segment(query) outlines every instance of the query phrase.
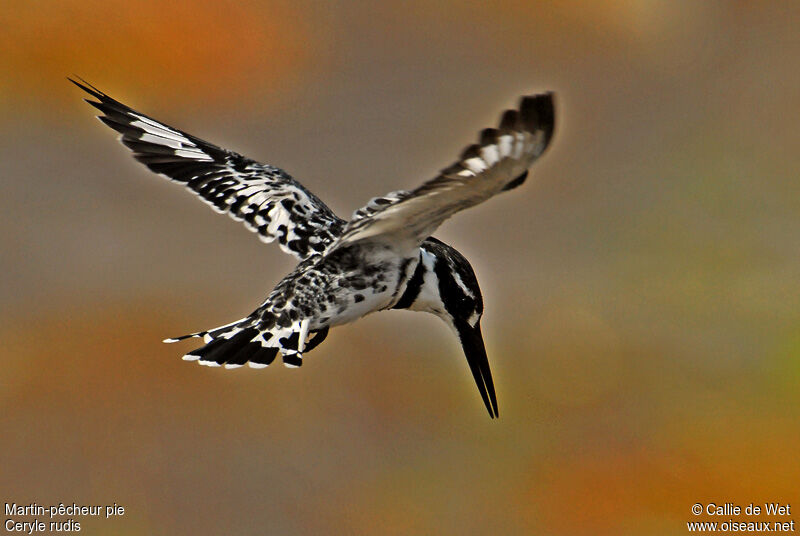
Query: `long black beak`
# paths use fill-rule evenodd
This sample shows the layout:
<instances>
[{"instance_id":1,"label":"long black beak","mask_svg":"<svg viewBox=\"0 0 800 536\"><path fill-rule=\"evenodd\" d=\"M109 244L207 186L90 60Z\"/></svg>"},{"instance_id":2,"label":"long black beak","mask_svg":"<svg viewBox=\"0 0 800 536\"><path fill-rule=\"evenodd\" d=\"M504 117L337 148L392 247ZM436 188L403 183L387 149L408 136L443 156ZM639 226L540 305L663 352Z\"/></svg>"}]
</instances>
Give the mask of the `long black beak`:
<instances>
[{"instance_id":1,"label":"long black beak","mask_svg":"<svg viewBox=\"0 0 800 536\"><path fill-rule=\"evenodd\" d=\"M455 326L457 331L470 368L484 403L489 413L491 418L500 417L491 372L479 323L474 328L464 321L456 321Z\"/></svg>"}]
</instances>

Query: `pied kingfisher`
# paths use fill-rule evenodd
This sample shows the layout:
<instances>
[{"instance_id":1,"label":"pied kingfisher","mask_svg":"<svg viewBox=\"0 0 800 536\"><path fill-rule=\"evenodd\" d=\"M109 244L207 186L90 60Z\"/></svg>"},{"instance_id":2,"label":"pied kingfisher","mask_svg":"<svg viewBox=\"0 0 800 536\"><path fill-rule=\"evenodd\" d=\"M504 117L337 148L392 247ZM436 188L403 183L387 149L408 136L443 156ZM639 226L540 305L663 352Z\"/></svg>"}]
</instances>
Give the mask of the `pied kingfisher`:
<instances>
[{"instance_id":1,"label":"pied kingfisher","mask_svg":"<svg viewBox=\"0 0 800 536\"><path fill-rule=\"evenodd\" d=\"M277 240L281 250L300 259L297 267L279 282L263 303L248 316L220 327L164 340L169 343L200 336L206 344L182 357L210 366L263 368L271 364L280 350L285 366L296 367L302 365L302 355L320 344L332 326L348 323L372 312L390 309L405 309L432 313L443 319L458 336L482 398L491 418L499 415L491 372L480 328L483 305L480 289L471 265L457 250L431 236L443 221L455 213L523 184L530 166L547 148L554 131L553 93L522 97L518 109L503 112L498 128L483 129L477 143L466 148L457 162L441 171L439 175L411 191L396 191L371 200L346 222L282 169L255 161L202 140L131 109L88 84L70 80L97 100L85 100L103 113L97 118L120 134L120 141L132 151L134 158L154 172L182 184L218 212L225 213L258 234L263 243Z\"/></svg>"}]
</instances>

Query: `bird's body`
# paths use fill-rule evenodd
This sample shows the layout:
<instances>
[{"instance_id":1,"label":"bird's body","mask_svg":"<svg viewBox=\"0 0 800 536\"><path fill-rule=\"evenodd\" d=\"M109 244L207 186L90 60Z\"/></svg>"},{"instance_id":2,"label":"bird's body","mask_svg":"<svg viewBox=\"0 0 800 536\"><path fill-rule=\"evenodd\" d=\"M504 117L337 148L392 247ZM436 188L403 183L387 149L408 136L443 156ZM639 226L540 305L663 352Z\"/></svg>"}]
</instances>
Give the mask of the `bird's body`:
<instances>
[{"instance_id":1,"label":"bird's body","mask_svg":"<svg viewBox=\"0 0 800 536\"><path fill-rule=\"evenodd\" d=\"M329 256L315 255L301 262L298 267L280 281L262 304L250 315L235 323L200 334L209 342L234 336L243 329L254 328L258 329L257 343L269 349L261 354L261 358L248 358L250 365L257 368L270 364L280 349L285 363L290 366L300 366L306 338L301 333L313 334L335 326L351 322L371 312L389 308L396 302L418 260L410 256L398 256L395 252L383 247L369 248L352 247L339 250ZM215 347L210 345L186 354L185 360L199 360L203 365L224 365L229 368L243 365L244 361L232 355L236 347L229 344L227 348L227 359L218 353L208 355Z\"/></svg>"},{"instance_id":2,"label":"bird's body","mask_svg":"<svg viewBox=\"0 0 800 536\"><path fill-rule=\"evenodd\" d=\"M215 209L243 222L266 242L277 240L281 248L301 260L295 269L282 279L261 305L248 316L224 326L164 341L169 342L201 336L207 344L186 354L184 358L213 366L262 368L272 363L279 352L287 366L301 366L303 355L321 343L331 327L348 323L372 312L394 308L433 313L443 319L458 335L489 414L497 417L497 401L480 329L483 304L479 286L469 262L455 249L429 235L450 215L522 183L533 160L545 150L553 133L554 117L551 93L523 98L519 111L506 111L498 128L483 130L479 143L466 149L457 163L442 171L440 175L411 191L397 191L370 201L347 221L338 218L325 204L279 168L259 163L168 126L139 113L86 84L75 83L98 100L88 102L103 112L99 119L121 134L121 140L147 168L185 185Z\"/></svg>"}]
</instances>

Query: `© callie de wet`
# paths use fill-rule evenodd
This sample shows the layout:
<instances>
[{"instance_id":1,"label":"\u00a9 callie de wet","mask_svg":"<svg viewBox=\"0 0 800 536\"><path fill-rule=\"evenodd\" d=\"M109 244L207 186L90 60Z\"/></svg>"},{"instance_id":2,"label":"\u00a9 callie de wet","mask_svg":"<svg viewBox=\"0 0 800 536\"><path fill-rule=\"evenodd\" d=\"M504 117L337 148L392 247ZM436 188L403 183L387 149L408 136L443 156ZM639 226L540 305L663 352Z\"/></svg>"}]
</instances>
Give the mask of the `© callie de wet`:
<instances>
[{"instance_id":1,"label":"\u00a9 callie de wet","mask_svg":"<svg viewBox=\"0 0 800 536\"><path fill-rule=\"evenodd\" d=\"M770 515L791 515L791 505L778 503L764 503L763 507L759 505L750 504L743 510L741 506L729 502L722 505L718 505L714 503L709 503L705 510L708 515L741 515L744 510L744 515L759 515L763 514Z\"/></svg>"}]
</instances>

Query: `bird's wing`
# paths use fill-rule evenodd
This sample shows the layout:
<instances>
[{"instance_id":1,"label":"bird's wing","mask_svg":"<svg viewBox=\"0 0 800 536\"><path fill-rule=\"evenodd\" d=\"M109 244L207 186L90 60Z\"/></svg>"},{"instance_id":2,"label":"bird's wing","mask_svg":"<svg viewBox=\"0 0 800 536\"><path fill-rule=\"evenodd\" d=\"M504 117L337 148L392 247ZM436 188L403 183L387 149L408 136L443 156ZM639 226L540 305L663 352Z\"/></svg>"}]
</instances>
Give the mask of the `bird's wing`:
<instances>
[{"instance_id":1,"label":"bird's wing","mask_svg":"<svg viewBox=\"0 0 800 536\"><path fill-rule=\"evenodd\" d=\"M70 80L97 100L85 100L103 113L97 118L121 134L120 141L132 151L134 158L156 173L184 185L219 213L226 213L235 220L242 221L249 230L257 233L263 242L271 242L277 239L282 250L302 260L315 253L322 252L340 234L345 222L339 218L319 199L281 169L254 161L234 152L224 149L155 120L124 105L88 84Z\"/></svg>"},{"instance_id":2,"label":"bird's wing","mask_svg":"<svg viewBox=\"0 0 800 536\"><path fill-rule=\"evenodd\" d=\"M533 161L545 151L552 137L554 129L553 93L522 97L518 110L508 110L503 114L498 128L485 129L481 132L479 142L466 148L457 162L445 169L435 178L426 182L408 194L386 196L392 201L375 207L368 206L355 213L354 217L346 226L342 234L329 248L328 252L364 241L383 242L402 247L411 247L419 244L434 232L443 221L455 213L480 203L501 192L519 186L524 180Z\"/></svg>"},{"instance_id":3,"label":"bird's wing","mask_svg":"<svg viewBox=\"0 0 800 536\"><path fill-rule=\"evenodd\" d=\"M381 196L370 199L366 205L354 211L348 224L351 225L356 221L368 218L382 210L387 206L395 203L410 196L412 192L405 190L397 190Z\"/></svg>"}]
</instances>

